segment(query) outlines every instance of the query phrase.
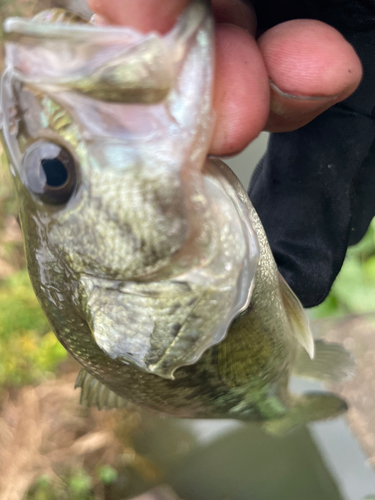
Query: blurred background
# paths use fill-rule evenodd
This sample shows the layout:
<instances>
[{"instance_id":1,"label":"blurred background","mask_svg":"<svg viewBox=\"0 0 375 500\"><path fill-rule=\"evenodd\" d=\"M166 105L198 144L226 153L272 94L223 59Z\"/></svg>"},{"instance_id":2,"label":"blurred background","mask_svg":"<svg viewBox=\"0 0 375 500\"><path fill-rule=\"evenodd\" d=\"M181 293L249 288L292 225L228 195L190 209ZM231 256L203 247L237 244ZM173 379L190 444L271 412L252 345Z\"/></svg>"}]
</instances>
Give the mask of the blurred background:
<instances>
[{"instance_id":1,"label":"blurred background","mask_svg":"<svg viewBox=\"0 0 375 500\"><path fill-rule=\"evenodd\" d=\"M328 388L344 395L351 409L345 418L301 428L279 439L266 436L258 426L230 421L190 421L161 418L137 409L98 412L78 405L79 393L73 387L79 368L57 341L46 322L32 290L26 270L21 236L16 217L17 211L12 184L4 155L1 150L0 175L0 500L119 500L123 499L158 500L375 500L375 221L359 245L349 250L346 260L329 296L322 305L309 311L315 336L341 343L355 355L359 367L351 380ZM0 21L11 15L28 16L50 6L63 6L89 17L89 12L84 1L20 0L0 0ZM227 162L247 188L253 169L266 148L268 134L262 134L245 152ZM295 380L292 385L295 392L319 388L319 385Z\"/></svg>"}]
</instances>

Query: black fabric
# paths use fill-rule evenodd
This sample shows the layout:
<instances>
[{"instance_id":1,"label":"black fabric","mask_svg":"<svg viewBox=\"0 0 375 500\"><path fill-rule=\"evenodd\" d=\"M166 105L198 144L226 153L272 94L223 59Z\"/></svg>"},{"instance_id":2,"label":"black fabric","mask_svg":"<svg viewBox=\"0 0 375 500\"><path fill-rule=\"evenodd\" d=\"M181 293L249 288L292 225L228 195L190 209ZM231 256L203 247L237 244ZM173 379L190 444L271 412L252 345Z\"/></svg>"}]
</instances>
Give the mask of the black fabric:
<instances>
[{"instance_id":1,"label":"black fabric","mask_svg":"<svg viewBox=\"0 0 375 500\"><path fill-rule=\"evenodd\" d=\"M275 25L288 20L304 18L317 19L332 25L343 33L363 31L374 29L375 11L375 0L286 0L282 1L278 0L247 0L247 2L253 5L256 11L258 23L258 28L261 32L266 30Z\"/></svg>"},{"instance_id":2,"label":"black fabric","mask_svg":"<svg viewBox=\"0 0 375 500\"><path fill-rule=\"evenodd\" d=\"M263 223L280 270L305 307L315 306L325 299L342 265L348 245L356 243L363 237L375 212L375 0L346 1L342 0L303 0L293 1L267 0L254 0L254 4L258 18L258 27L261 32L283 21L299 18L313 18L327 23L339 30L354 47L362 62L364 70L364 77L357 91L342 103L333 107L304 127L294 132L279 134L271 134L267 151L257 168L249 189L249 195Z\"/></svg>"}]
</instances>

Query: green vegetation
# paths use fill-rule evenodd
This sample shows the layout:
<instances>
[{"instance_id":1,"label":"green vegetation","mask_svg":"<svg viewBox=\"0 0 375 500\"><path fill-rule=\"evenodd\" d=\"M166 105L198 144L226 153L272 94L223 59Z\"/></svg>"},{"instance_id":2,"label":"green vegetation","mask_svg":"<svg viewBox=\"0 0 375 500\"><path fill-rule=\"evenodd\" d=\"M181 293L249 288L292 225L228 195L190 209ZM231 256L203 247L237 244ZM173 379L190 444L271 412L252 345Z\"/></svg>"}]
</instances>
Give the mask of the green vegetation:
<instances>
[{"instance_id":1,"label":"green vegetation","mask_svg":"<svg viewBox=\"0 0 375 500\"><path fill-rule=\"evenodd\" d=\"M349 248L343 267L337 278L327 299L319 306L311 310L311 313L314 318L342 316L346 314L361 314L371 312L375 312L375 218L371 224L367 233L360 243L353 247Z\"/></svg>"},{"instance_id":2,"label":"green vegetation","mask_svg":"<svg viewBox=\"0 0 375 500\"><path fill-rule=\"evenodd\" d=\"M108 465L104 465L98 468L94 477L92 477L83 469L73 471L60 478L59 481L53 481L49 475L43 474L30 489L25 500L92 500L95 498L102 498L102 496L94 494L101 492L117 480L118 476L117 471Z\"/></svg>"},{"instance_id":3,"label":"green vegetation","mask_svg":"<svg viewBox=\"0 0 375 500\"><path fill-rule=\"evenodd\" d=\"M110 466L109 465L105 465L101 467L100 467L98 471L98 476L99 478L103 483L104 484L108 485L112 483L117 480L118 476L118 475L117 471Z\"/></svg>"},{"instance_id":4,"label":"green vegetation","mask_svg":"<svg viewBox=\"0 0 375 500\"><path fill-rule=\"evenodd\" d=\"M50 330L32 289L26 270L22 270L16 273L9 278L0 282L0 386L7 385L21 385L39 381L49 373L55 371L59 363L67 356L64 349Z\"/></svg>"}]
</instances>

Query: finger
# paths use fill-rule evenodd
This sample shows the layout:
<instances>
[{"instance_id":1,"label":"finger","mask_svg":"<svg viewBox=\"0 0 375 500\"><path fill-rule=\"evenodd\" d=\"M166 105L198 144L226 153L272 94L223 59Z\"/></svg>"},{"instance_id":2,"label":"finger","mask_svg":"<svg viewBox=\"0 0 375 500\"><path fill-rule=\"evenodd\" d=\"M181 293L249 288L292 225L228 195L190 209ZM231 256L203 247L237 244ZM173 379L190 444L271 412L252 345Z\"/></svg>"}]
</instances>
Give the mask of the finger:
<instances>
[{"instance_id":1,"label":"finger","mask_svg":"<svg viewBox=\"0 0 375 500\"><path fill-rule=\"evenodd\" d=\"M294 130L306 124L334 104L348 97L358 86L362 76L362 69L360 61L353 48L343 37L340 33L333 28L321 22L312 20L294 20L277 25L266 32L259 38L258 42L271 84L271 111L267 122L266 129L273 132L284 132Z\"/></svg>"},{"instance_id":2,"label":"finger","mask_svg":"<svg viewBox=\"0 0 375 500\"><path fill-rule=\"evenodd\" d=\"M220 156L232 155L244 149L264 128L269 112L269 89L267 73L260 53L253 37L246 31L236 26L227 24L218 24L216 32L216 69L214 107L217 117L215 131L210 153Z\"/></svg>"},{"instance_id":3,"label":"finger","mask_svg":"<svg viewBox=\"0 0 375 500\"><path fill-rule=\"evenodd\" d=\"M88 0L88 4L92 11L101 16L110 24L119 25L130 25L134 28L143 32L147 32L155 30L164 33L171 29L175 23L177 18L183 11L190 2L190 0L163 0L161 9L160 0Z\"/></svg>"},{"instance_id":4,"label":"finger","mask_svg":"<svg viewBox=\"0 0 375 500\"><path fill-rule=\"evenodd\" d=\"M212 0L212 6L216 22L219 23L232 24L242 28L255 36L256 30L256 18L254 10L249 3L245 3L241 0Z\"/></svg>"},{"instance_id":5,"label":"finger","mask_svg":"<svg viewBox=\"0 0 375 500\"><path fill-rule=\"evenodd\" d=\"M181 14L191 0L163 0L163 9L160 9L160 1L158 0L126 0L113 0L109 2L106 0L88 0L89 7L98 15L102 18L102 22L118 25L130 25L139 30L144 32L155 30L163 33L172 27L176 21L177 17ZM212 5L217 23L228 23L236 25L255 34L256 28L256 24L254 12L251 6L242 2L242 0L213 0Z\"/></svg>"}]
</instances>

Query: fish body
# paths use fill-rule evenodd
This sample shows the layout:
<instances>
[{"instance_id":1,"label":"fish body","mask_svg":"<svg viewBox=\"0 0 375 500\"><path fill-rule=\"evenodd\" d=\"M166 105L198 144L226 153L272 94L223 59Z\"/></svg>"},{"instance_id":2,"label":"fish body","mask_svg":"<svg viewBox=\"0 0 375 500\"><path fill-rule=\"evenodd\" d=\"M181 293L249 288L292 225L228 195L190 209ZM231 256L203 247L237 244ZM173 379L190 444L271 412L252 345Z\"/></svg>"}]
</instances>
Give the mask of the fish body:
<instances>
[{"instance_id":1,"label":"fish body","mask_svg":"<svg viewBox=\"0 0 375 500\"><path fill-rule=\"evenodd\" d=\"M60 342L83 367L76 384L82 388L82 400L100 407L121 405L123 399L167 415L200 418L232 418L269 422L271 430L285 430L299 423L338 415L347 408L341 399L332 394L292 395L287 388L294 367L314 373L314 363L303 352L313 357L314 345L308 323L300 303L279 274L264 229L240 182L223 162L206 156L214 123L212 110L213 44L213 21L206 2L197 0L189 6L171 31L164 36L153 33L145 35L127 28L97 27L82 23L73 15L54 10L37 15L33 20L11 19L5 23L7 63L2 82L2 134L17 192L19 212L31 282L44 311ZM331 372L343 371L349 358L337 347Z\"/></svg>"}]
</instances>

